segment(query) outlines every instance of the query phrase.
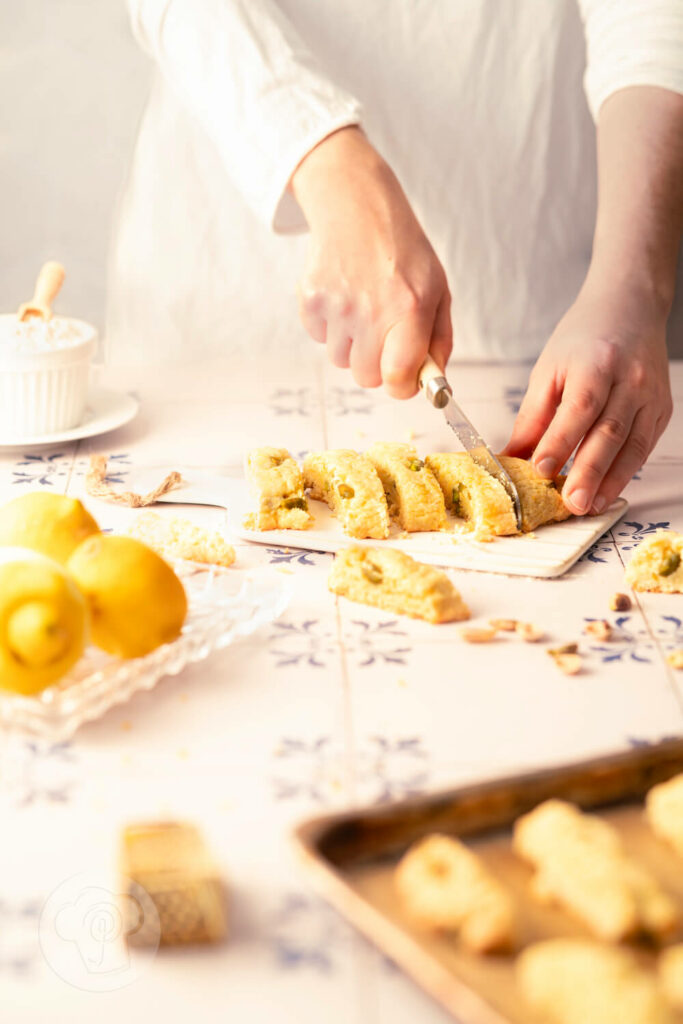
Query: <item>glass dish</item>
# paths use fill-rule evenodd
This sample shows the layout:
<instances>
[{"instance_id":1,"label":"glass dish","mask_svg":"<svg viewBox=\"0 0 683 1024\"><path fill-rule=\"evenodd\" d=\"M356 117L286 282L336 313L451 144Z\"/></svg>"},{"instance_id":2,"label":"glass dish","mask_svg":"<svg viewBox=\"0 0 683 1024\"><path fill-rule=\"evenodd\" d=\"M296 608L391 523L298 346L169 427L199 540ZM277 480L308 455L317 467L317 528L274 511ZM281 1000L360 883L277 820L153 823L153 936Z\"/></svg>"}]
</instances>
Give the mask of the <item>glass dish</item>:
<instances>
[{"instance_id":1,"label":"glass dish","mask_svg":"<svg viewBox=\"0 0 683 1024\"><path fill-rule=\"evenodd\" d=\"M83 723L100 717L112 707L126 701L139 690L151 689L163 676L178 674L186 665L206 659L214 651L225 648L237 639L248 635L277 618L289 603L291 591L282 575L271 569L244 571L201 566L180 561L173 566L184 583L188 598L188 615L180 637L141 658L125 661L106 654L91 646L67 676L34 696L23 696L0 690L0 727L20 730L55 741L67 740Z\"/></svg>"}]
</instances>

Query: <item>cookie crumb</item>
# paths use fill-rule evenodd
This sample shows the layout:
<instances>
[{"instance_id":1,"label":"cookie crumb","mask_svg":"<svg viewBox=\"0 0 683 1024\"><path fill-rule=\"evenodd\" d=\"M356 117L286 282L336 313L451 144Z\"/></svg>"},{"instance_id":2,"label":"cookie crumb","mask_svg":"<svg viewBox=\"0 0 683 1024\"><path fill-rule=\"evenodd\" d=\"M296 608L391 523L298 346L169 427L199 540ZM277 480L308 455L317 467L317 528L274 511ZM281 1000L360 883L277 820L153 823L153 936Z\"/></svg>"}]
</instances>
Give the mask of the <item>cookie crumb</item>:
<instances>
[{"instance_id":1,"label":"cookie crumb","mask_svg":"<svg viewBox=\"0 0 683 1024\"><path fill-rule=\"evenodd\" d=\"M536 642L542 639L545 635L544 631L540 628L531 623L517 622L515 628L515 632L526 642Z\"/></svg>"},{"instance_id":2,"label":"cookie crumb","mask_svg":"<svg viewBox=\"0 0 683 1024\"><path fill-rule=\"evenodd\" d=\"M678 649L667 654L666 659L667 663L673 668L677 670L683 670L683 649Z\"/></svg>"},{"instance_id":3,"label":"cookie crumb","mask_svg":"<svg viewBox=\"0 0 683 1024\"><path fill-rule=\"evenodd\" d=\"M493 618L489 620L489 625L494 629L506 632L515 632L518 624L516 619Z\"/></svg>"}]
</instances>

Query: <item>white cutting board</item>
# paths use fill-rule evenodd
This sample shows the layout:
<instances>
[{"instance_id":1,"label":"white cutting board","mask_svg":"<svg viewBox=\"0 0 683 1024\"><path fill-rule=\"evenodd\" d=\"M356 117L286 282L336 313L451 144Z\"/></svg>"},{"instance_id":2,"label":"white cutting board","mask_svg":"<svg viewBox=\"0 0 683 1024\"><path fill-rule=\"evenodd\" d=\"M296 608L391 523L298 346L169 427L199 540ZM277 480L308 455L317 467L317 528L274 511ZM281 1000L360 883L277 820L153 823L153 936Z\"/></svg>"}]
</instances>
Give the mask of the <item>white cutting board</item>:
<instances>
[{"instance_id":1,"label":"white cutting board","mask_svg":"<svg viewBox=\"0 0 683 1024\"><path fill-rule=\"evenodd\" d=\"M442 532L418 533L402 536L399 528L393 526L387 541L355 540L344 534L339 523L323 502L309 500L309 507L315 518L315 526L309 530L252 531L244 528L243 519L253 508L246 480L225 477L209 477L183 472L184 485L159 499L170 503L215 505L227 508L229 534L235 539L278 547L285 547L317 551L334 552L351 544L370 546L390 545L421 561L440 566L506 574L547 578L559 576L568 570L587 549L627 511L627 501L619 498L602 516L575 518L539 528L533 536L502 537L487 543L474 541L462 533ZM457 520L449 516L449 523L456 524Z\"/></svg>"}]
</instances>

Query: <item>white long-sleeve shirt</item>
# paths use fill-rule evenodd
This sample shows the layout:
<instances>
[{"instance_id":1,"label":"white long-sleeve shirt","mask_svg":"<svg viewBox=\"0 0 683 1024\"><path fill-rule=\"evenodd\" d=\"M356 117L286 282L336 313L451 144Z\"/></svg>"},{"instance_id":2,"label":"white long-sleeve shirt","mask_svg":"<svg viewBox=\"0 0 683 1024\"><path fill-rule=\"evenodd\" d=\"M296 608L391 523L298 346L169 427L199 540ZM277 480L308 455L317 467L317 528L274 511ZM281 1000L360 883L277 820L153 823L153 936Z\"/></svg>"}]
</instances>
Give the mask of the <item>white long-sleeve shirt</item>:
<instances>
[{"instance_id":1,"label":"white long-sleeve shirt","mask_svg":"<svg viewBox=\"0 0 683 1024\"><path fill-rule=\"evenodd\" d=\"M595 207L594 118L610 93L630 85L649 84L683 92L683 0L459 0L166 0L128 0L135 36L157 62L160 74L143 123L113 251L108 339L111 358L181 358L228 348L273 356L301 348L304 336L296 318L295 285L304 257L306 239L292 234L306 227L303 215L286 187L296 165L317 142L339 127L359 122L395 170L446 269L454 299L455 355L467 359L534 357L577 292L589 262Z\"/></svg>"}]
</instances>

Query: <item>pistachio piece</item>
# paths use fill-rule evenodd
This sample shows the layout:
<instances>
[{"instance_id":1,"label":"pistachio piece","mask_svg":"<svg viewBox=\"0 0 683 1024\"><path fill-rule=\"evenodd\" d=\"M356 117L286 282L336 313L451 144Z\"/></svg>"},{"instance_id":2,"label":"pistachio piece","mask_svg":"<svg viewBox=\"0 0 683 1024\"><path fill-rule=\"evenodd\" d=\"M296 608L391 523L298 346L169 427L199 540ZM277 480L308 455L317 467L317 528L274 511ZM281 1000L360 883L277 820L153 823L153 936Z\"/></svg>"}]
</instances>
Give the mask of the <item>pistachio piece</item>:
<instances>
[{"instance_id":1,"label":"pistachio piece","mask_svg":"<svg viewBox=\"0 0 683 1024\"><path fill-rule=\"evenodd\" d=\"M584 632L592 636L601 641L608 641L612 639L613 635L613 630L611 624L605 620L592 620L585 625Z\"/></svg>"},{"instance_id":2,"label":"pistachio piece","mask_svg":"<svg viewBox=\"0 0 683 1024\"><path fill-rule=\"evenodd\" d=\"M338 485L338 492L340 497L345 500L353 498L355 494L354 488L346 484L342 483Z\"/></svg>"},{"instance_id":3,"label":"pistachio piece","mask_svg":"<svg viewBox=\"0 0 683 1024\"><path fill-rule=\"evenodd\" d=\"M581 656L577 653L570 653L566 654L561 654L554 658L555 663L560 670L565 674L570 675L578 674L582 668L582 661Z\"/></svg>"},{"instance_id":4,"label":"pistachio piece","mask_svg":"<svg viewBox=\"0 0 683 1024\"><path fill-rule=\"evenodd\" d=\"M610 599L609 604L610 610L622 612L630 610L632 606L631 598L627 594L621 593L615 593Z\"/></svg>"},{"instance_id":5,"label":"pistachio piece","mask_svg":"<svg viewBox=\"0 0 683 1024\"><path fill-rule=\"evenodd\" d=\"M460 632L462 639L469 643L486 643L492 641L495 637L497 631L493 628L483 628L472 627L463 629Z\"/></svg>"},{"instance_id":6,"label":"pistachio piece","mask_svg":"<svg viewBox=\"0 0 683 1024\"><path fill-rule=\"evenodd\" d=\"M489 625L494 629L507 632L514 632L517 627L517 620L513 619L504 619L489 619Z\"/></svg>"},{"instance_id":7,"label":"pistachio piece","mask_svg":"<svg viewBox=\"0 0 683 1024\"><path fill-rule=\"evenodd\" d=\"M673 574L679 567L681 562L681 558L679 554L672 550L663 560L658 569L657 574L663 577L667 577Z\"/></svg>"},{"instance_id":8,"label":"pistachio piece","mask_svg":"<svg viewBox=\"0 0 683 1024\"><path fill-rule=\"evenodd\" d=\"M461 483L454 486L452 490L452 499L453 509L456 514L459 514L460 510L460 505L461 495L463 486Z\"/></svg>"},{"instance_id":9,"label":"pistachio piece","mask_svg":"<svg viewBox=\"0 0 683 1024\"><path fill-rule=\"evenodd\" d=\"M308 506L305 497L293 497L285 498L282 502L282 506L286 509L296 509L307 510Z\"/></svg>"},{"instance_id":10,"label":"pistachio piece","mask_svg":"<svg viewBox=\"0 0 683 1024\"><path fill-rule=\"evenodd\" d=\"M683 670L683 649L679 649L670 652L666 657L667 663L673 668L677 670Z\"/></svg>"},{"instance_id":11,"label":"pistachio piece","mask_svg":"<svg viewBox=\"0 0 683 1024\"><path fill-rule=\"evenodd\" d=\"M283 456L268 456L268 468L275 468L281 465L283 461Z\"/></svg>"},{"instance_id":12,"label":"pistachio piece","mask_svg":"<svg viewBox=\"0 0 683 1024\"><path fill-rule=\"evenodd\" d=\"M569 644L562 645L556 648L548 648L547 653L555 658L565 655L578 653L578 643L567 643Z\"/></svg>"},{"instance_id":13,"label":"pistachio piece","mask_svg":"<svg viewBox=\"0 0 683 1024\"><path fill-rule=\"evenodd\" d=\"M413 458L408 462L408 467L411 471L418 472L424 468L424 461L418 458Z\"/></svg>"},{"instance_id":14,"label":"pistachio piece","mask_svg":"<svg viewBox=\"0 0 683 1024\"><path fill-rule=\"evenodd\" d=\"M515 627L515 631L525 642L537 642L545 635L543 630L531 623L517 622Z\"/></svg>"},{"instance_id":15,"label":"pistachio piece","mask_svg":"<svg viewBox=\"0 0 683 1024\"><path fill-rule=\"evenodd\" d=\"M383 577L383 573L381 568L373 562L368 560L361 565L361 574L371 583L377 585L382 583Z\"/></svg>"}]
</instances>

